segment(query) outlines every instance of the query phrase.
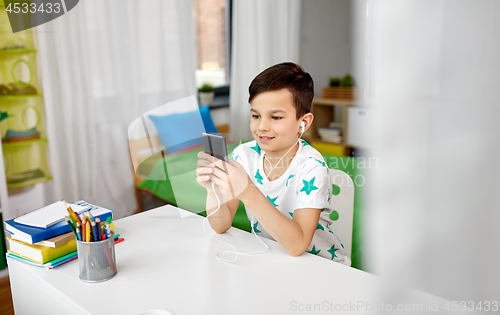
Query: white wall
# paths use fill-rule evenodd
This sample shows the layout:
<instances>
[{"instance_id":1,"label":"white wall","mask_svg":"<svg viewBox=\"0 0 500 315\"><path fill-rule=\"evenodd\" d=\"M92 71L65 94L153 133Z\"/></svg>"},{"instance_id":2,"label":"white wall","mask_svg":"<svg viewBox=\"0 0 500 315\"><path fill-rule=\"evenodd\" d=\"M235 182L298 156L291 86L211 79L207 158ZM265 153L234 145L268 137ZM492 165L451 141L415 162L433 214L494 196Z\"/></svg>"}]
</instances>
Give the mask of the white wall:
<instances>
[{"instance_id":1,"label":"white wall","mask_svg":"<svg viewBox=\"0 0 500 315\"><path fill-rule=\"evenodd\" d=\"M330 77L341 77L347 73L352 73L351 42L350 26L351 22L350 0L302 0L302 6L301 35L300 64L313 78L315 85L315 95L320 97L322 88L328 85Z\"/></svg>"},{"instance_id":2,"label":"white wall","mask_svg":"<svg viewBox=\"0 0 500 315\"><path fill-rule=\"evenodd\" d=\"M13 189L9 189L9 211L4 214L4 220L8 220L44 206L43 187L46 183L40 183L30 187Z\"/></svg>"}]
</instances>

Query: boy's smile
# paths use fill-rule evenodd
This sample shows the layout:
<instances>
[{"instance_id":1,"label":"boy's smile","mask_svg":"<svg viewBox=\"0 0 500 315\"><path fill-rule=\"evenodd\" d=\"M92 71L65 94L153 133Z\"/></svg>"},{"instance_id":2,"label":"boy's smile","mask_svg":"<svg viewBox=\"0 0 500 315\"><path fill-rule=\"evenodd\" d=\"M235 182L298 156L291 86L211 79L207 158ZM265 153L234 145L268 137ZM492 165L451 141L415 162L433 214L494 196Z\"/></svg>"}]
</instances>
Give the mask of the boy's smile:
<instances>
[{"instance_id":1,"label":"boy's smile","mask_svg":"<svg viewBox=\"0 0 500 315\"><path fill-rule=\"evenodd\" d=\"M265 151L268 158L281 158L297 141L300 122L296 118L296 110L292 102L292 95L287 88L279 90L263 92L258 94L251 102L251 112L252 116L250 126L254 138L262 149ZM292 157L297 149L292 149L290 153Z\"/></svg>"}]
</instances>

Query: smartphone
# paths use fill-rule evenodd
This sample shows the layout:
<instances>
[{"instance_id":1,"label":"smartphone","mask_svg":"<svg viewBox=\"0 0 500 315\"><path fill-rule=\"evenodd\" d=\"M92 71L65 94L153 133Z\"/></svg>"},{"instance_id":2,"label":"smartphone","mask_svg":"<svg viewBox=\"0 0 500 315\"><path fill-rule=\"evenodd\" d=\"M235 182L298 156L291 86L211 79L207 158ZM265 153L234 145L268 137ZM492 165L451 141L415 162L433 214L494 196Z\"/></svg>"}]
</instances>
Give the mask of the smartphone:
<instances>
[{"instance_id":1,"label":"smartphone","mask_svg":"<svg viewBox=\"0 0 500 315\"><path fill-rule=\"evenodd\" d=\"M204 152L226 162L228 162L226 142L225 136L220 134L216 133L203 132L202 135L204 148Z\"/></svg>"}]
</instances>

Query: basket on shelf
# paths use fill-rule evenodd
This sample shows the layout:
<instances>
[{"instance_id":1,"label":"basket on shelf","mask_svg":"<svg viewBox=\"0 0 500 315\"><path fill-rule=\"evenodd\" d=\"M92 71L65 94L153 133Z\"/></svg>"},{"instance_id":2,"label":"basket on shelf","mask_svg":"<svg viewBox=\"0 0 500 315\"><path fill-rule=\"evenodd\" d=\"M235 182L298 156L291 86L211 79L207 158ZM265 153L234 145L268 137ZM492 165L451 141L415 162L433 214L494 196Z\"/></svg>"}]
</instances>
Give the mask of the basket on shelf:
<instances>
[{"instance_id":1,"label":"basket on shelf","mask_svg":"<svg viewBox=\"0 0 500 315\"><path fill-rule=\"evenodd\" d=\"M322 89L322 98L328 98L343 99L352 100L356 98L356 89L352 87L344 87L334 86L336 87L327 86Z\"/></svg>"}]
</instances>

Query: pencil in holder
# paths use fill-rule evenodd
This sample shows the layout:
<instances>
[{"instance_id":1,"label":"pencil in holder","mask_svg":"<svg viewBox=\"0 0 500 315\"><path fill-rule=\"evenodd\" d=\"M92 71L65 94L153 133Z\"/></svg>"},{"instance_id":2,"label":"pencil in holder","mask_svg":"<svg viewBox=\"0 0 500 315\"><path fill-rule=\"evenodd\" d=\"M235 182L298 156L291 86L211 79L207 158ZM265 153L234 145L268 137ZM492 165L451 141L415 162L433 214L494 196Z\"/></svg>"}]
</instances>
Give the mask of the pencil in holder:
<instances>
[{"instance_id":1,"label":"pencil in holder","mask_svg":"<svg viewBox=\"0 0 500 315\"><path fill-rule=\"evenodd\" d=\"M117 274L115 253L114 234L111 233L110 237L105 240L94 242L87 242L77 241L77 247L79 266L79 276L82 281L87 282L102 282L112 278Z\"/></svg>"}]
</instances>

